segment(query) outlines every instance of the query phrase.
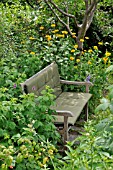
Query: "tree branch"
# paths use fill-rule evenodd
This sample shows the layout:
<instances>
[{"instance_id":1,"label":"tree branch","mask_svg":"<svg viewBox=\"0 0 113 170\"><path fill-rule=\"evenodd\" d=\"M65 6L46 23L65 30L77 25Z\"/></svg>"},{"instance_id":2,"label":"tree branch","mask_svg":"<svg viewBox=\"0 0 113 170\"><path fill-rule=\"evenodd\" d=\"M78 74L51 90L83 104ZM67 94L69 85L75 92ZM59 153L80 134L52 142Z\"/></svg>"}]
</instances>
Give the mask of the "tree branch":
<instances>
[{"instance_id":1,"label":"tree branch","mask_svg":"<svg viewBox=\"0 0 113 170\"><path fill-rule=\"evenodd\" d=\"M68 5L64 2L66 8L66 12L68 15ZM67 24L69 27L69 17L67 15Z\"/></svg>"},{"instance_id":2,"label":"tree branch","mask_svg":"<svg viewBox=\"0 0 113 170\"><path fill-rule=\"evenodd\" d=\"M50 4L49 5L48 0L44 0L45 2L54 14L63 25L67 28L68 32L72 35L71 29L70 29L69 25L66 24L59 16L54 10Z\"/></svg>"},{"instance_id":3,"label":"tree branch","mask_svg":"<svg viewBox=\"0 0 113 170\"><path fill-rule=\"evenodd\" d=\"M88 30L92 22L94 15L95 10L96 10L97 5L96 3L90 14L88 17L87 27L87 31Z\"/></svg>"},{"instance_id":4,"label":"tree branch","mask_svg":"<svg viewBox=\"0 0 113 170\"><path fill-rule=\"evenodd\" d=\"M84 0L85 2L86 9L88 9L88 0Z\"/></svg>"},{"instance_id":5,"label":"tree branch","mask_svg":"<svg viewBox=\"0 0 113 170\"><path fill-rule=\"evenodd\" d=\"M86 14L88 14L89 16L89 14L93 8L97 3L96 0L93 0L93 1L90 5L88 9L87 11L86 9Z\"/></svg>"},{"instance_id":6,"label":"tree branch","mask_svg":"<svg viewBox=\"0 0 113 170\"><path fill-rule=\"evenodd\" d=\"M86 8L86 10L83 20L82 24L79 30L79 32L78 39L83 38L91 23L94 15L94 13L96 9L97 4L96 0L93 0L91 4L91 6L90 4L88 8ZM86 4L87 6L88 4L87 0L85 0Z\"/></svg>"},{"instance_id":7,"label":"tree branch","mask_svg":"<svg viewBox=\"0 0 113 170\"><path fill-rule=\"evenodd\" d=\"M65 12L56 5L52 0L48 0L57 10L64 15L74 19L74 21L77 27L79 27L79 25L78 24L75 16L67 13ZM47 0L46 0L46 1L47 1Z\"/></svg>"},{"instance_id":8,"label":"tree branch","mask_svg":"<svg viewBox=\"0 0 113 170\"><path fill-rule=\"evenodd\" d=\"M94 10L95 12L97 4L96 0L93 0L92 4L90 5L88 9L87 8L84 16L83 21L82 27L83 26L84 28L84 24L85 26L88 18L88 17L91 18L93 18ZM89 17L89 15L91 16L93 17ZM87 1L88 0L86 0L86 1Z\"/></svg>"}]
</instances>

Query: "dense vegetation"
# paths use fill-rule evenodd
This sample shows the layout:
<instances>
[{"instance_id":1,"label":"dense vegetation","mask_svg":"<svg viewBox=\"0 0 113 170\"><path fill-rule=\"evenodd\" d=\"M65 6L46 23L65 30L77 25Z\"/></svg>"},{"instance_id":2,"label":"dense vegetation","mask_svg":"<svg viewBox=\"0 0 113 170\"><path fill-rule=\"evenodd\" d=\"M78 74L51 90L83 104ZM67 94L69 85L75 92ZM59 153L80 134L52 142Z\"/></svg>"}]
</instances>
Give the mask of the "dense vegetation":
<instances>
[{"instance_id":1,"label":"dense vegetation","mask_svg":"<svg viewBox=\"0 0 113 170\"><path fill-rule=\"evenodd\" d=\"M73 35L72 37L51 12L52 11L47 12L46 7L44 8L33 9L29 4L24 1L4 1L0 5L1 16L0 31L1 46L0 47L0 166L1 170L13 169L20 170L26 170L33 169L42 170L46 169L63 170L95 170L100 169L108 170L113 169L113 132L112 128L113 120L113 61L112 57L113 53L112 28L113 21L112 20L112 1L108 1L100 2L92 23L84 38L80 40L84 44L84 48L82 50L81 57L79 57L80 51L75 40L76 30L73 30ZM42 96L38 98L32 94L22 94L20 84L25 80L55 60L59 67L59 71L62 79L86 81L88 76L94 85L89 89L93 96L89 104L90 114L90 118L84 127L85 132L81 133L82 135L73 142L67 142L68 149L66 152L64 157L59 154L58 149L58 143L61 139L53 123L54 118L51 114L50 105L54 104L53 100L55 96L52 94L52 90L49 86L42 92ZM68 87L66 86L62 86L65 91L69 90L73 91L78 90L73 86ZM78 9L81 9L82 3L80 0L80 5L78 2ZM36 99L41 104L37 106L35 105ZM76 140L81 143L75 146ZM77 13L78 19L81 13ZM79 89L84 91L84 88ZM48 114L41 114L46 112Z\"/></svg>"}]
</instances>

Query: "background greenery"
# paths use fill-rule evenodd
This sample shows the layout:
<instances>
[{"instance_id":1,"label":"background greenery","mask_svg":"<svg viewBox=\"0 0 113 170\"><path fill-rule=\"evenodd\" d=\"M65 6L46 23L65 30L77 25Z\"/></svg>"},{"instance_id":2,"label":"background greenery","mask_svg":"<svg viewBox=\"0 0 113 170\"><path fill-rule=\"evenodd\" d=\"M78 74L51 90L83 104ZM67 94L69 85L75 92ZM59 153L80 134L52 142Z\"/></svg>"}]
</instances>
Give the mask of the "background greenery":
<instances>
[{"instance_id":1,"label":"background greenery","mask_svg":"<svg viewBox=\"0 0 113 170\"><path fill-rule=\"evenodd\" d=\"M24 169L65 169L69 170L90 169L113 169L112 125L113 119L112 113L113 109L113 96L112 77L113 73L112 64L113 45L112 36L113 31L112 26L112 13L113 5L111 1L106 1L100 2L92 24L84 40L84 47L80 60L78 57L79 51L74 39L72 38L56 19L51 12L47 12L46 8L32 9L28 4L23 1L5 1L5 0L0 3L1 18L0 27L0 39L1 43L0 48L0 165L2 170L11 169L23 170ZM58 65L60 74L62 79L85 81L91 79L90 80L94 85L90 90L93 96L90 102L90 121L84 125L85 131L80 138L76 140L81 142L77 147L73 141L72 143L68 142L67 146L69 149L66 153L66 157L61 157L58 152L58 144L60 137L56 130L55 126L52 122L53 118L51 114L50 106L53 102L54 97L52 94L52 89L48 88L43 92L43 97L36 99L33 94L23 95L20 86L21 83L34 74L53 61L56 61ZM63 90L77 91L78 88L72 86L68 87L63 85ZM82 13L77 13L82 7L82 0L77 7L76 15L79 18ZM39 100L41 106L39 107L35 105L35 100ZM94 111L97 105L98 106L95 113ZM83 89L78 89L83 91L86 89L82 88ZM100 106L100 98L102 98ZM47 111L46 115L41 113L45 113Z\"/></svg>"}]
</instances>

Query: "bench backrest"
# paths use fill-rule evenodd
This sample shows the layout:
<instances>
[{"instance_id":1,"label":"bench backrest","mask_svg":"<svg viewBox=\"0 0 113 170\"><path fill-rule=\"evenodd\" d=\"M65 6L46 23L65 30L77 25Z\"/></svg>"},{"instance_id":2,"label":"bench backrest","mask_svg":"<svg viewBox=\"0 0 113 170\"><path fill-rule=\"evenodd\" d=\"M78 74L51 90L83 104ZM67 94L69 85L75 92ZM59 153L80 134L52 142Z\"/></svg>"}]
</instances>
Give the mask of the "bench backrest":
<instances>
[{"instance_id":1,"label":"bench backrest","mask_svg":"<svg viewBox=\"0 0 113 170\"><path fill-rule=\"evenodd\" d=\"M56 96L57 97L62 92L60 82L60 78L58 70L58 67L56 63L54 61L53 63L46 67L42 70L33 76L28 79L23 83L21 83L22 88L23 92L27 94L28 93L34 93L38 96L41 95L41 92L44 88L45 90L46 85L50 86L54 91L54 93Z\"/></svg>"}]
</instances>

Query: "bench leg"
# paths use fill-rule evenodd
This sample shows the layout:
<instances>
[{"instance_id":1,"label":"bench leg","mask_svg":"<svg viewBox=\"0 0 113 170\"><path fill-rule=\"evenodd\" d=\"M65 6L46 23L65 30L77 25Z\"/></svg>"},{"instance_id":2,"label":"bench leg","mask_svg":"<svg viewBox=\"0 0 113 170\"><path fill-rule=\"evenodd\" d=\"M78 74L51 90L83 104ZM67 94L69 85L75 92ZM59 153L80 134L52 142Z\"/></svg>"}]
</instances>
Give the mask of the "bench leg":
<instances>
[{"instance_id":1,"label":"bench leg","mask_svg":"<svg viewBox=\"0 0 113 170\"><path fill-rule=\"evenodd\" d=\"M68 139L68 117L66 116L64 116L64 144L66 144L66 142Z\"/></svg>"},{"instance_id":2,"label":"bench leg","mask_svg":"<svg viewBox=\"0 0 113 170\"><path fill-rule=\"evenodd\" d=\"M88 102L85 106L85 121L88 121Z\"/></svg>"}]
</instances>

